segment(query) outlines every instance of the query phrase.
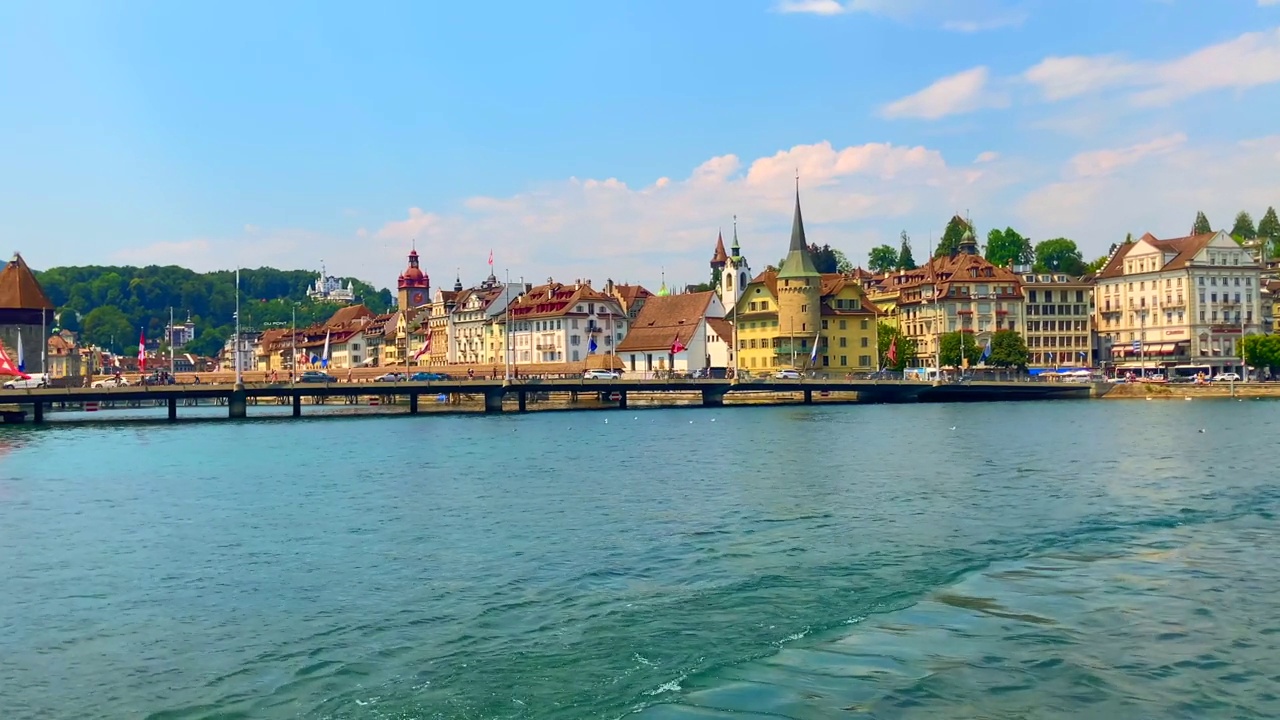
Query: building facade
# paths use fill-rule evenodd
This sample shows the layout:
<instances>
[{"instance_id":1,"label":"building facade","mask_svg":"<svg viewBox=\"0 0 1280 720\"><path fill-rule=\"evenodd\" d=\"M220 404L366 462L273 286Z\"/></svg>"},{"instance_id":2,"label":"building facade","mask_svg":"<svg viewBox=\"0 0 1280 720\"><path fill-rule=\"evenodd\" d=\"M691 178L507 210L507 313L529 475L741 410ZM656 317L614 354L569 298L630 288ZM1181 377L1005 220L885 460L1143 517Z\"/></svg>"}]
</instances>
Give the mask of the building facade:
<instances>
[{"instance_id":1,"label":"building facade","mask_svg":"<svg viewBox=\"0 0 1280 720\"><path fill-rule=\"evenodd\" d=\"M21 256L16 254L0 271L0 340L13 362L22 366L27 374L46 373L46 338L55 321L54 308L33 274Z\"/></svg>"},{"instance_id":2,"label":"building facade","mask_svg":"<svg viewBox=\"0 0 1280 720\"><path fill-rule=\"evenodd\" d=\"M724 320L725 310L714 290L649 298L615 351L627 373L639 377L651 377L663 373L689 374L707 368L727 369L729 360L729 345L732 341L732 327Z\"/></svg>"},{"instance_id":3,"label":"building facade","mask_svg":"<svg viewBox=\"0 0 1280 720\"><path fill-rule=\"evenodd\" d=\"M1056 273L1034 273L1027 271L1019 273L1025 300L1026 328L1023 334L1030 355L1029 366L1044 368L1093 368L1095 361L1095 342L1093 326L1093 284L1090 277L1079 277Z\"/></svg>"},{"instance_id":4,"label":"building facade","mask_svg":"<svg viewBox=\"0 0 1280 720\"><path fill-rule=\"evenodd\" d=\"M589 354L608 355L626 335L630 322L617 298L592 288L589 280L577 280L572 285L552 282L532 288L512 302L509 316L512 363L516 365L563 363L584 361ZM596 343L595 353L589 352L592 340Z\"/></svg>"},{"instance_id":5,"label":"building facade","mask_svg":"<svg viewBox=\"0 0 1280 720\"><path fill-rule=\"evenodd\" d=\"M1242 336L1265 332L1262 309L1263 264L1222 231L1162 240L1148 233L1137 241L1119 246L1097 277L1095 293L1095 321L1099 335L1106 337L1110 350L1109 362L1116 371L1146 373L1185 366L1187 370L1207 367L1214 373L1232 371L1244 374L1240 355Z\"/></svg>"}]
</instances>

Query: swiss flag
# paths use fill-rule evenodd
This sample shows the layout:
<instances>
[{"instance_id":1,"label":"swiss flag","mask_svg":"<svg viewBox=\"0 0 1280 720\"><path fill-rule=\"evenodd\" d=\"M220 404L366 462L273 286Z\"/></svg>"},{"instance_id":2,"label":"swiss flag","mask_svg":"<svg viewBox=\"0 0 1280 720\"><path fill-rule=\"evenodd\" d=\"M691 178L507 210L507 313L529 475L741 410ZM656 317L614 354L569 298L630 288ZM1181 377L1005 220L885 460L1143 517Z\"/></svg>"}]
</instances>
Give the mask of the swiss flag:
<instances>
[{"instance_id":1,"label":"swiss flag","mask_svg":"<svg viewBox=\"0 0 1280 720\"><path fill-rule=\"evenodd\" d=\"M10 376L17 377L21 379L30 379L30 376L20 371L10 358L4 348L3 344L0 344L0 376Z\"/></svg>"},{"instance_id":2,"label":"swiss flag","mask_svg":"<svg viewBox=\"0 0 1280 720\"><path fill-rule=\"evenodd\" d=\"M140 336L138 352L138 356L139 372L145 372L146 368L145 341L145 331L141 331Z\"/></svg>"},{"instance_id":3,"label":"swiss flag","mask_svg":"<svg viewBox=\"0 0 1280 720\"><path fill-rule=\"evenodd\" d=\"M681 342L678 333L672 343L671 350L671 355L677 354L684 351L687 347Z\"/></svg>"},{"instance_id":4,"label":"swiss flag","mask_svg":"<svg viewBox=\"0 0 1280 720\"><path fill-rule=\"evenodd\" d=\"M896 363L897 358L896 341L896 335L892 340L889 348L886 354L886 356L890 363Z\"/></svg>"}]
</instances>

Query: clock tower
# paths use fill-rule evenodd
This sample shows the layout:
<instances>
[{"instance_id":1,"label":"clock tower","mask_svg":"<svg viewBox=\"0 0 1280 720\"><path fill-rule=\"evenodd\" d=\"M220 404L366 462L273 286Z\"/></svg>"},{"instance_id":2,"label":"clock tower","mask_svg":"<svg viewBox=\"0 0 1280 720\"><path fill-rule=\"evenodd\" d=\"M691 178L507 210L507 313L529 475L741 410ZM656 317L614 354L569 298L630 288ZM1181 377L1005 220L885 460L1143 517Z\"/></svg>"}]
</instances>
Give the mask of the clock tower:
<instances>
[{"instance_id":1,"label":"clock tower","mask_svg":"<svg viewBox=\"0 0 1280 720\"><path fill-rule=\"evenodd\" d=\"M429 277L419 268L419 257L415 247L408 256L408 266L398 279L398 308L401 312L425 306L430 303L430 292Z\"/></svg>"}]
</instances>

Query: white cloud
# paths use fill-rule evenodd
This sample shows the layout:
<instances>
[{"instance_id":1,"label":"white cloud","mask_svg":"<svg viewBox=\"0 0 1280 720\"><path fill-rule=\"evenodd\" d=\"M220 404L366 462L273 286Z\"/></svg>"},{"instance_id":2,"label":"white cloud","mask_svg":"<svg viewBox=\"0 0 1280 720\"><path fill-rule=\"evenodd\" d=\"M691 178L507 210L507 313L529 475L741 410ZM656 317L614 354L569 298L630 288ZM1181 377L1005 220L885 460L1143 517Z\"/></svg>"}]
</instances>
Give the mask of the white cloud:
<instances>
[{"instance_id":1,"label":"white cloud","mask_svg":"<svg viewBox=\"0 0 1280 720\"><path fill-rule=\"evenodd\" d=\"M1280 0L1258 0L1258 6L1265 6L1280 5Z\"/></svg>"},{"instance_id":2,"label":"white cloud","mask_svg":"<svg viewBox=\"0 0 1280 720\"><path fill-rule=\"evenodd\" d=\"M1078 177L1096 177L1110 175L1118 169L1135 164L1151 156L1172 152L1186 143L1187 137L1182 132L1156 138L1150 141L1121 148L1096 150L1077 154L1067 163Z\"/></svg>"},{"instance_id":3,"label":"white cloud","mask_svg":"<svg viewBox=\"0 0 1280 720\"><path fill-rule=\"evenodd\" d=\"M945 116L970 112L983 108L1004 106L1008 100L1003 94L993 91L988 87L989 71L986 66L979 66L938 80L922 90L889 103L881 108L880 115L886 118L908 118L937 119Z\"/></svg>"},{"instance_id":4,"label":"white cloud","mask_svg":"<svg viewBox=\"0 0 1280 720\"><path fill-rule=\"evenodd\" d=\"M1140 106L1162 106L1204 92L1220 89L1245 89L1280 82L1280 27L1269 31L1246 33L1231 40L1205 47L1180 57L1165 61L1131 61L1117 55L1049 57L1021 74L1023 79L1038 89L1045 100L1054 101L1120 88L1128 90L1131 102Z\"/></svg>"},{"instance_id":5,"label":"white cloud","mask_svg":"<svg viewBox=\"0 0 1280 720\"><path fill-rule=\"evenodd\" d=\"M1000 157L999 153L992 151L984 151L975 158L974 163L977 164L992 162L996 160Z\"/></svg>"},{"instance_id":6,"label":"white cloud","mask_svg":"<svg viewBox=\"0 0 1280 720\"><path fill-rule=\"evenodd\" d=\"M1196 210L1204 210L1214 222L1225 223L1242 208L1257 216L1280 195L1280 135L1227 144L1194 145L1178 134L1126 148L1094 151L1073 157L1064 165L1064 178L1027 192L1015 206L1020 224L1032 238L1073 237L1088 256L1099 255L1129 232L1139 235L1149 231L1160 237L1182 235L1189 229Z\"/></svg>"},{"instance_id":7,"label":"white cloud","mask_svg":"<svg viewBox=\"0 0 1280 720\"><path fill-rule=\"evenodd\" d=\"M777 12L829 16L857 13L864 13L882 16L904 23L924 22L937 25L949 31L969 33L1021 25L1027 18L1026 11L1003 0L843 0L779 0L774 8Z\"/></svg>"}]
</instances>

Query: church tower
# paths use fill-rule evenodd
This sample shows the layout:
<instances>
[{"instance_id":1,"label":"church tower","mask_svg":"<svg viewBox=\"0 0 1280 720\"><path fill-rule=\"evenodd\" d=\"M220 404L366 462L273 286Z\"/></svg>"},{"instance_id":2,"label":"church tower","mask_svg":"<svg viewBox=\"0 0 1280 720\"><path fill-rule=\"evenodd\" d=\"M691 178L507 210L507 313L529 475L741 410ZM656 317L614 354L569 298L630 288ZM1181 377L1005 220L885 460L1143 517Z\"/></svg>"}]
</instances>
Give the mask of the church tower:
<instances>
[{"instance_id":1,"label":"church tower","mask_svg":"<svg viewBox=\"0 0 1280 720\"><path fill-rule=\"evenodd\" d=\"M429 277L419 268L419 257L415 247L408 256L408 266L398 279L398 309L403 312L425 306L430 303L430 292Z\"/></svg>"},{"instance_id":2,"label":"church tower","mask_svg":"<svg viewBox=\"0 0 1280 720\"><path fill-rule=\"evenodd\" d=\"M812 342L816 341L820 325L820 295L821 277L810 255L804 230L797 182L796 202L789 250L777 275L778 311L778 335L791 340L785 346L797 359L807 361Z\"/></svg>"},{"instance_id":3,"label":"church tower","mask_svg":"<svg viewBox=\"0 0 1280 720\"><path fill-rule=\"evenodd\" d=\"M722 303L727 311L731 312L747 285L752 280L752 273L746 259L742 254L738 238L736 220L736 215L734 219L732 246L721 272L721 281L717 289Z\"/></svg>"}]
</instances>

